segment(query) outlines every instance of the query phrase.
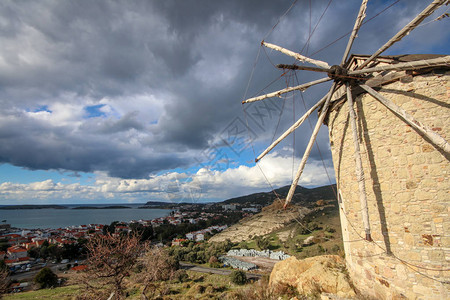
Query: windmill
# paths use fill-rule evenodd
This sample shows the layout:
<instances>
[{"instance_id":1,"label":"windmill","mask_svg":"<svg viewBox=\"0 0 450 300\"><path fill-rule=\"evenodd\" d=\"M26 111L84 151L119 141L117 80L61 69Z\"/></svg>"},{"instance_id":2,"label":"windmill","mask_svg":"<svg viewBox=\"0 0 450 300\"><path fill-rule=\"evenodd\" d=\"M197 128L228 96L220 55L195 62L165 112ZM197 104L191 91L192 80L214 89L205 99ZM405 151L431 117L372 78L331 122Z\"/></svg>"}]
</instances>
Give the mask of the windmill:
<instances>
[{"instance_id":1,"label":"windmill","mask_svg":"<svg viewBox=\"0 0 450 300\"><path fill-rule=\"evenodd\" d=\"M351 63L349 56L354 41L366 15L367 0L363 0L340 64L331 66L326 62L310 58L279 46L263 41L261 45L295 58L299 62L312 64L316 66L300 65L276 65L280 69L303 70L325 73L327 77L244 100L243 104L267 99L295 91L304 91L310 87L329 81L333 81L331 88L322 99L318 101L299 119L255 159L256 163L260 160L283 140L297 129L314 111L319 110L319 116L285 201L285 208L291 201L321 126L329 113L332 100L337 97L338 92L345 94L348 107L349 120L351 124L354 148L355 170L358 183L360 205L366 240L372 241L366 193L365 176L362 166L362 160L360 152L357 124L354 108L353 94L363 92L372 96L390 111L404 122L413 128L437 148L450 156L450 145L445 139L431 128L418 120L409 113L374 89L393 79L391 78L380 78L380 72L393 71L413 71L433 67L450 67L450 56L435 56L417 60L401 62L392 65L380 64L377 60L383 52L399 41L415 28L427 17L444 4L449 4L448 0L435 0L387 42L374 53L359 64Z\"/></svg>"}]
</instances>

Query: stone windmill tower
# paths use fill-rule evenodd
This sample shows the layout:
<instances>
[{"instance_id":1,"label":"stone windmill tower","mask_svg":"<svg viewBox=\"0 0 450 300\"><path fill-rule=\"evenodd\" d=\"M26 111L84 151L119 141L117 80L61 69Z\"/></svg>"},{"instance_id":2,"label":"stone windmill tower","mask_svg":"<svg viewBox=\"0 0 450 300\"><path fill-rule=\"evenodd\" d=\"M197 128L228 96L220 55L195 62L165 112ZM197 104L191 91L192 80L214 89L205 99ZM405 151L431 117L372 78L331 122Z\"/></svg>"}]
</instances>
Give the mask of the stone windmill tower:
<instances>
[{"instance_id":1,"label":"stone windmill tower","mask_svg":"<svg viewBox=\"0 0 450 300\"><path fill-rule=\"evenodd\" d=\"M450 298L450 146L447 141L450 137L450 55L423 55L379 56L390 46L399 41L439 7L449 2L444 0L435 0L373 55L349 55L353 42L365 16L367 0L363 0L355 24L340 65L330 66L325 62L312 59L275 45L263 41L262 45L316 66L278 65L281 69L305 70L327 73L327 77L315 81L245 100L243 103L263 100L297 90L304 90L313 85L333 80L330 91L262 153L255 160L260 160L279 143L303 123L315 110L319 110L319 117L285 202L285 207L291 200L321 125L326 124L329 129L330 142L337 181L338 196L347 266L356 287L367 294L380 299L402 298L441 299Z\"/></svg>"}]
</instances>

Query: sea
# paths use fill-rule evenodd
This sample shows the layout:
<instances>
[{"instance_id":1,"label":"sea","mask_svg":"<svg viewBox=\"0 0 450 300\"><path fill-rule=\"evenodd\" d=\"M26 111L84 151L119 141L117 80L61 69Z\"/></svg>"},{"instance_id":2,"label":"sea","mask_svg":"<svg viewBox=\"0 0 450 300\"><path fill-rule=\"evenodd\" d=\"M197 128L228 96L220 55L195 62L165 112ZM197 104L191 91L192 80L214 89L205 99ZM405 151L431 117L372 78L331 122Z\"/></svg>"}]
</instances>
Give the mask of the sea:
<instances>
[{"instance_id":1,"label":"sea","mask_svg":"<svg viewBox=\"0 0 450 300\"><path fill-rule=\"evenodd\" d=\"M11 225L11 227L26 229L45 229L50 228L54 229L80 225L95 224L109 224L115 221L121 221L128 222L134 220L149 220L169 215L172 210L168 209L139 209L145 204L130 204L91 204L87 205L73 204L64 204L65 209L34 209L0 210L0 221ZM104 207L101 209L72 209L79 206L88 207ZM114 208L108 209L107 206L125 206L130 208Z\"/></svg>"}]
</instances>

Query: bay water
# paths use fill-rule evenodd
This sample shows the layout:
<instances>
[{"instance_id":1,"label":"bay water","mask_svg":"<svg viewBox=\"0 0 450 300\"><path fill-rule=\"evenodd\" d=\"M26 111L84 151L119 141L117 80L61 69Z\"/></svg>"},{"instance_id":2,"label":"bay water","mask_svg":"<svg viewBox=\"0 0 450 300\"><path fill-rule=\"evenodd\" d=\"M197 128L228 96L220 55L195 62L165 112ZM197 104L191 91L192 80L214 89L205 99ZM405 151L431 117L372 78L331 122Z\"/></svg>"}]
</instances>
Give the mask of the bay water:
<instances>
[{"instance_id":1,"label":"bay water","mask_svg":"<svg viewBox=\"0 0 450 300\"><path fill-rule=\"evenodd\" d=\"M63 205L68 208L62 209L28 209L8 210L0 209L0 221L4 220L13 227L25 229L31 229L62 228L70 226L93 224L104 224L108 225L114 221L123 221L128 222L134 220L149 220L166 216L172 211L168 209L138 209L144 204L110 204L115 206L119 205L128 207L130 208L115 208L109 209L105 204L97 205L93 204L89 206L100 207L107 207L100 209L72 209L75 207L89 205L81 205Z\"/></svg>"}]
</instances>

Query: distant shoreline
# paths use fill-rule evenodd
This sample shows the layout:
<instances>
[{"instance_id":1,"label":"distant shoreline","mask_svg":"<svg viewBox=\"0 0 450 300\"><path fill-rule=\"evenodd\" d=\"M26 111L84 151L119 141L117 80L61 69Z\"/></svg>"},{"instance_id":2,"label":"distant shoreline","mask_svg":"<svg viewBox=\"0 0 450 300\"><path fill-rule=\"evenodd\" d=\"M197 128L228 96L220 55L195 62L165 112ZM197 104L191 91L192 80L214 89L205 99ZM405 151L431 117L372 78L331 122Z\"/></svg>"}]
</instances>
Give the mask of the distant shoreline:
<instances>
[{"instance_id":1,"label":"distant shoreline","mask_svg":"<svg viewBox=\"0 0 450 300\"><path fill-rule=\"evenodd\" d=\"M131 209L131 207L126 206L122 206L116 205L114 206L99 207L91 206L85 206L75 207L71 209Z\"/></svg>"},{"instance_id":2,"label":"distant shoreline","mask_svg":"<svg viewBox=\"0 0 450 300\"><path fill-rule=\"evenodd\" d=\"M0 206L0 210L11 210L30 209L68 209L68 207L60 205L10 205L6 206Z\"/></svg>"}]
</instances>

